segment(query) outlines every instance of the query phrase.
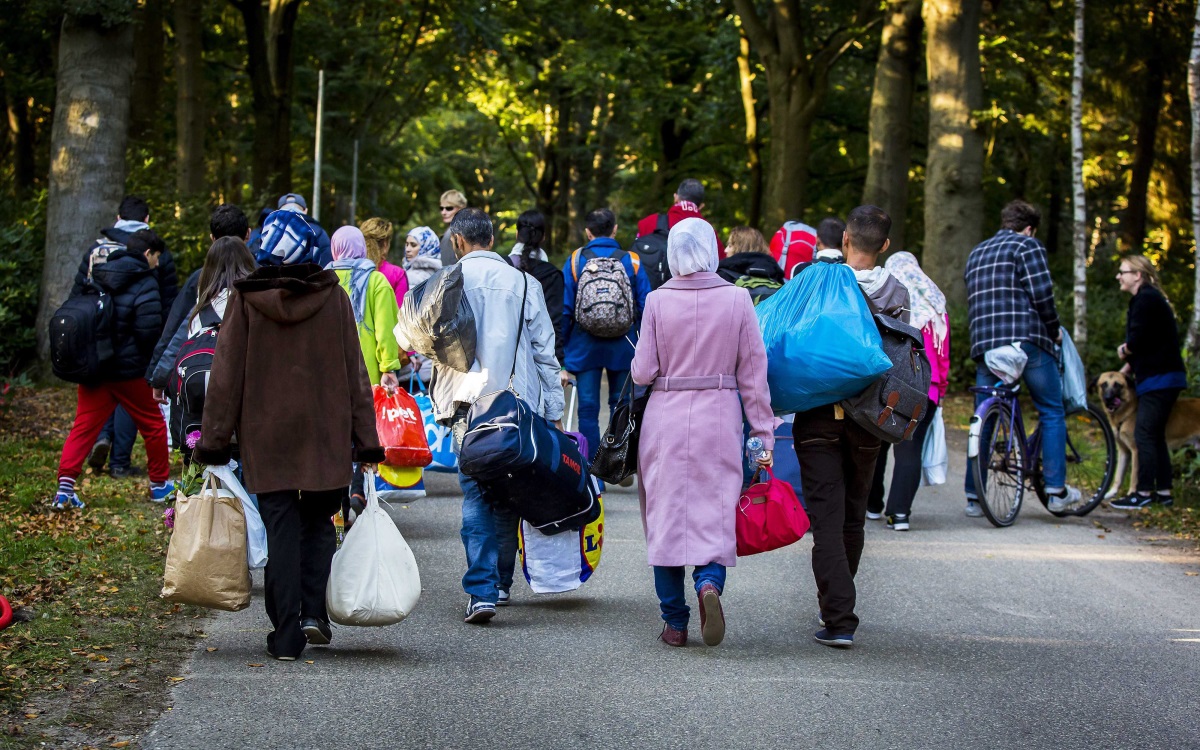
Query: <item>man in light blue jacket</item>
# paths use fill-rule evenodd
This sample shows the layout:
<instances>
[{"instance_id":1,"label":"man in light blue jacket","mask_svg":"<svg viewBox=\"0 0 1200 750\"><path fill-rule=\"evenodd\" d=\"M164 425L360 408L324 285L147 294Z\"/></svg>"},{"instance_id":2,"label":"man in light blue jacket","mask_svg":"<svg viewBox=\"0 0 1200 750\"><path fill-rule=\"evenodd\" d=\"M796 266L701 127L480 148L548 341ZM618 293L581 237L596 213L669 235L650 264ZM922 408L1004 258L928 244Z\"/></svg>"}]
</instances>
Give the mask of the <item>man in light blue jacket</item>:
<instances>
[{"instance_id":1,"label":"man in light blue jacket","mask_svg":"<svg viewBox=\"0 0 1200 750\"><path fill-rule=\"evenodd\" d=\"M450 226L451 242L463 273L464 291L474 314L477 330L476 361L468 374L436 363L431 396L438 420L451 420L456 445L460 445L470 405L481 396L507 388L515 357L514 390L549 422L561 421L564 399L555 350L555 328L547 313L540 285L533 277L518 270L492 250L494 240L492 223L486 212L466 207L458 212ZM465 623L484 623L495 615L497 603L506 605L515 567L518 517L487 503L477 482L460 472L459 481L464 493L461 535L469 567L461 583L470 597ZM518 326L524 326L518 340Z\"/></svg>"}]
</instances>

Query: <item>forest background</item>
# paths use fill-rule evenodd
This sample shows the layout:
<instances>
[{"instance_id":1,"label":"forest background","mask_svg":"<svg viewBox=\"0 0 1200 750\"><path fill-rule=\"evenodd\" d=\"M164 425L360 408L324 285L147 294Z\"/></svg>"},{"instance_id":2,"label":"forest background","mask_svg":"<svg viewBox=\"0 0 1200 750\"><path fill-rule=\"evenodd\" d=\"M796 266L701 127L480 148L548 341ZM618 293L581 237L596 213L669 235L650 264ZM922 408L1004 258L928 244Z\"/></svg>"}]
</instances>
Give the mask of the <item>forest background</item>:
<instances>
[{"instance_id":1,"label":"forest background","mask_svg":"<svg viewBox=\"0 0 1200 750\"><path fill-rule=\"evenodd\" d=\"M758 226L768 238L786 218L815 223L866 201L884 206L894 217L893 248L914 251L955 302L963 301L961 271L971 246L997 229L1002 205L1017 196L1040 206L1061 317L1073 320L1071 90L1076 1L1070 0L645 0L629 3L546 0L6 0L0 19L0 92L6 111L0 142L0 367L12 376L36 364L38 331L63 294L62 285L126 192L148 198L153 228L166 239L182 274L199 266L208 245L207 215L219 202L237 203L252 218L288 190L312 197L318 70L326 71L320 221L328 230L375 215L396 223L395 258L409 228L425 224L442 233L437 198L454 187L497 219L502 250L513 244L515 216L533 206L547 214L555 260L582 244L582 218L591 208L608 205L617 213L622 245L631 241L638 218L667 208L679 179L697 176L707 187L705 213L723 238L734 225ZM1084 17L1083 132L1089 373L1116 368L1127 303L1112 280L1120 253L1143 252L1157 264L1183 330L1191 318L1194 278L1188 61L1195 7L1170 0L1088 3ZM964 306L955 304L953 354L963 382L970 372ZM357 142L357 191L351 206Z\"/></svg>"}]
</instances>

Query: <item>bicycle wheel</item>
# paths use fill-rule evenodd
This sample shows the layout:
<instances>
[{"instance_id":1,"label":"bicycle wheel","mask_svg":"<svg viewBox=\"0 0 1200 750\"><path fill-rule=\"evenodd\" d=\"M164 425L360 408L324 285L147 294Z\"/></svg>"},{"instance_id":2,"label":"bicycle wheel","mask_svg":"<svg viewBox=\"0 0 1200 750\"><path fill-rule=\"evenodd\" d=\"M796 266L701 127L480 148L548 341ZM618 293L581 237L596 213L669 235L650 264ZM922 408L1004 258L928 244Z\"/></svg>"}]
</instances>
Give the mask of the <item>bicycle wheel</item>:
<instances>
[{"instance_id":1,"label":"bicycle wheel","mask_svg":"<svg viewBox=\"0 0 1200 750\"><path fill-rule=\"evenodd\" d=\"M1024 435L1014 435L1009 403L993 403L983 414L977 426L972 424L972 430L979 429L979 451L973 466L976 491L985 516L996 527L1008 527L1015 521L1021 506L1024 490Z\"/></svg>"},{"instance_id":2,"label":"bicycle wheel","mask_svg":"<svg viewBox=\"0 0 1200 750\"><path fill-rule=\"evenodd\" d=\"M1089 403L1087 410L1067 415L1066 420L1067 429L1066 448L1067 483L1081 490L1082 499L1079 504L1063 512L1051 512L1058 517L1087 515L1101 503L1112 483L1116 462L1116 448L1115 439L1108 421L1099 408ZM1043 480L1036 484L1036 494L1044 507L1049 503Z\"/></svg>"}]
</instances>

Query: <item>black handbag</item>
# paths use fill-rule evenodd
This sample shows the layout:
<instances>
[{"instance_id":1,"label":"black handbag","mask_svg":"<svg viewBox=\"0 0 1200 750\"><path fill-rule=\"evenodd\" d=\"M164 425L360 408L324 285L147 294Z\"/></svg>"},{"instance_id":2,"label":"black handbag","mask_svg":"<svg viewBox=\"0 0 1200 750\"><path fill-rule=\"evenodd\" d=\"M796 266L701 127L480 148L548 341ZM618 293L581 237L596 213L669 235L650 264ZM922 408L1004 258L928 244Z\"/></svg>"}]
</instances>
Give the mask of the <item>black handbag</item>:
<instances>
[{"instance_id":1,"label":"black handbag","mask_svg":"<svg viewBox=\"0 0 1200 750\"><path fill-rule=\"evenodd\" d=\"M642 395L635 397L631 376L627 378L619 402L612 416L608 429L602 437L591 466L591 474L606 482L618 484L636 472L638 447L641 425L651 388L647 388Z\"/></svg>"}]
</instances>

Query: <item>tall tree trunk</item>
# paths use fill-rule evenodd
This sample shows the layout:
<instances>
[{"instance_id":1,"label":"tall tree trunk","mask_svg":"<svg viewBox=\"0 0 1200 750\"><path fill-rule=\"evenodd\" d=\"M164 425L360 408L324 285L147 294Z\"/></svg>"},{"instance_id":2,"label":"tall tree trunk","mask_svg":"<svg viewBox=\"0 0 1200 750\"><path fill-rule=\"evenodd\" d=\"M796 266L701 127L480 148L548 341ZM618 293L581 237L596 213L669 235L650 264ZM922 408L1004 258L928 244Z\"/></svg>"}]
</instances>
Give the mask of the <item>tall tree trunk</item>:
<instances>
[{"instance_id":1,"label":"tall tree trunk","mask_svg":"<svg viewBox=\"0 0 1200 750\"><path fill-rule=\"evenodd\" d=\"M738 60L741 101L745 120L745 144L747 152L747 164L749 171L749 196L747 212L747 224L752 227L759 228L762 220L763 174L761 159L761 145L758 133L758 117L753 90L753 77L750 64L750 43L744 32L740 36L740 42Z\"/></svg>"},{"instance_id":2,"label":"tall tree trunk","mask_svg":"<svg viewBox=\"0 0 1200 750\"><path fill-rule=\"evenodd\" d=\"M963 273L968 252L981 240L983 216L983 138L971 113L982 108L982 85L979 48L979 28L982 0L925 0L923 16L927 31L927 62L930 104L928 149L925 189L925 218L924 267L951 301L965 304L966 294Z\"/></svg>"},{"instance_id":3,"label":"tall tree trunk","mask_svg":"<svg viewBox=\"0 0 1200 750\"><path fill-rule=\"evenodd\" d=\"M1072 80L1071 119L1072 166L1073 182L1073 220L1074 276L1073 280L1075 321L1073 338L1077 348L1083 353L1087 345L1087 264L1088 254L1086 200L1083 173L1084 158L1082 120L1083 102L1084 52L1084 12L1085 0L1075 0L1074 59Z\"/></svg>"},{"instance_id":4,"label":"tall tree trunk","mask_svg":"<svg viewBox=\"0 0 1200 750\"><path fill-rule=\"evenodd\" d=\"M294 30L301 0L269 0L265 14L260 0L231 0L241 11L246 29L255 126L253 144L252 183L256 197L266 193L277 195L291 191L291 107L294 91L294 57L293 52Z\"/></svg>"},{"instance_id":5,"label":"tall tree trunk","mask_svg":"<svg viewBox=\"0 0 1200 750\"><path fill-rule=\"evenodd\" d=\"M129 136L135 145L142 141L149 145L157 144L160 140L154 137L161 121L161 94L164 75L165 42L164 19L164 0L144 0L135 12L134 31L134 77L133 90L136 94L131 101ZM194 0L179 0L176 5L188 5Z\"/></svg>"},{"instance_id":6,"label":"tall tree trunk","mask_svg":"<svg viewBox=\"0 0 1200 750\"><path fill-rule=\"evenodd\" d=\"M1188 67L1188 86L1191 111L1191 202L1194 242L1194 260L1195 278L1192 313L1187 332L1187 349L1190 357L1195 357L1200 350L1200 2L1198 2L1195 16L1193 38Z\"/></svg>"},{"instance_id":7,"label":"tall tree trunk","mask_svg":"<svg viewBox=\"0 0 1200 750\"><path fill-rule=\"evenodd\" d=\"M177 165L176 182L178 192L184 195L197 195L205 188L204 142L205 118L203 101L203 0L178 0L175 5L175 61L177 88L176 105L176 147Z\"/></svg>"},{"instance_id":8,"label":"tall tree trunk","mask_svg":"<svg viewBox=\"0 0 1200 750\"><path fill-rule=\"evenodd\" d=\"M921 24L921 0L890 0L886 10L879 57L876 66L870 113L868 171L863 193L863 203L882 207L892 219L892 228L889 236L893 250L905 249L905 230L908 194L913 91L920 58Z\"/></svg>"},{"instance_id":9,"label":"tall tree trunk","mask_svg":"<svg viewBox=\"0 0 1200 750\"><path fill-rule=\"evenodd\" d=\"M45 252L37 322L38 356L45 363L49 356L48 324L51 316L67 295L82 255L100 229L111 222L124 190L126 152L133 68L133 27L129 23L106 27L96 17L80 18L66 16L61 29L57 75L57 90L52 135Z\"/></svg>"},{"instance_id":10,"label":"tall tree trunk","mask_svg":"<svg viewBox=\"0 0 1200 750\"><path fill-rule=\"evenodd\" d=\"M1122 243L1127 251L1136 253L1141 251L1146 229L1148 200L1147 193L1156 153L1156 135L1163 103L1166 61L1159 36L1162 32L1162 19L1166 8L1156 7L1152 15L1148 38L1150 42L1145 50L1146 60L1145 76L1141 85L1140 109L1137 121L1134 150L1127 207L1121 226Z\"/></svg>"},{"instance_id":11,"label":"tall tree trunk","mask_svg":"<svg viewBox=\"0 0 1200 750\"><path fill-rule=\"evenodd\" d=\"M802 219L806 201L806 190L809 177L810 137L812 127L826 99L830 71L843 54L865 30L865 19L876 3L863 1L851 22L823 40L816 39L800 18L801 6L797 0L771 0L765 18L761 15L754 0L734 0L734 5L746 35L757 51L767 74L770 133L764 217L769 229L790 219ZM810 51L809 43L818 42Z\"/></svg>"}]
</instances>

